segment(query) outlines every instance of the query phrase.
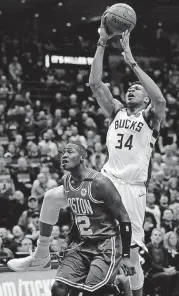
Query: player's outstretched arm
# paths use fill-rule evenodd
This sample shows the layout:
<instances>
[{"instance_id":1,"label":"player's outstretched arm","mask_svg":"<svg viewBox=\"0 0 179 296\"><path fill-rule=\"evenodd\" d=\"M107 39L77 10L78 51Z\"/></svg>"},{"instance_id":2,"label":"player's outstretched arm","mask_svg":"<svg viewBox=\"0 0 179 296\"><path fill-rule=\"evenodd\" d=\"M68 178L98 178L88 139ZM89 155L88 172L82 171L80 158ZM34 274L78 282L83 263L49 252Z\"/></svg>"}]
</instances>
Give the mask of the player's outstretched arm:
<instances>
[{"instance_id":1,"label":"player's outstretched arm","mask_svg":"<svg viewBox=\"0 0 179 296\"><path fill-rule=\"evenodd\" d=\"M112 182L106 177L101 174L99 174L95 179L92 184L92 194L95 199L104 201L105 204L109 210L109 212L120 224L120 229L122 242L123 250L123 256L126 257L130 257L131 235L132 234L131 227L131 223L127 212L122 202L121 197Z\"/></svg>"},{"instance_id":2,"label":"player's outstretched arm","mask_svg":"<svg viewBox=\"0 0 179 296\"><path fill-rule=\"evenodd\" d=\"M131 67L136 75L148 94L151 100L151 103L154 109L154 111L160 121L164 118L165 114L166 102L163 96L161 91L157 85L155 83L139 66L134 59L133 55L132 55L129 43L130 33L127 31L122 34L122 39L120 40L122 48L123 48L123 52L122 54L126 63Z\"/></svg>"},{"instance_id":3,"label":"player's outstretched arm","mask_svg":"<svg viewBox=\"0 0 179 296\"><path fill-rule=\"evenodd\" d=\"M102 17L101 25L100 30L100 38L98 42L97 48L93 61L91 68L91 70L89 80L89 84L98 103L106 116L112 118L113 114L118 108L119 110L120 104L117 100L113 99L113 97L109 89L108 88L102 81L103 61L104 53L107 41L110 37L106 32L104 25L104 18Z\"/></svg>"}]
</instances>

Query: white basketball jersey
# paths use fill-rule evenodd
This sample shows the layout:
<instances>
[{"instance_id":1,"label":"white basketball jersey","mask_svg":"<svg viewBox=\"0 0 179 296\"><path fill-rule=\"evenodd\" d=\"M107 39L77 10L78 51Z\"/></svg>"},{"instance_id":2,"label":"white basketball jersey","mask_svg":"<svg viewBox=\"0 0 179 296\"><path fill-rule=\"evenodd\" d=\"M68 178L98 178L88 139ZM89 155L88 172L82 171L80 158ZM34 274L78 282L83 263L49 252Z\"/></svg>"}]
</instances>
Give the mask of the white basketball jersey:
<instances>
[{"instance_id":1,"label":"white basketball jersey","mask_svg":"<svg viewBox=\"0 0 179 296\"><path fill-rule=\"evenodd\" d=\"M106 172L114 176L132 184L142 183L147 181L148 177L148 172L151 155L158 133L150 128L146 122L141 111L137 114L128 116L126 109L121 109L116 115L114 119L111 123L108 130L106 143L108 150L109 158L103 168Z\"/></svg>"}]
</instances>

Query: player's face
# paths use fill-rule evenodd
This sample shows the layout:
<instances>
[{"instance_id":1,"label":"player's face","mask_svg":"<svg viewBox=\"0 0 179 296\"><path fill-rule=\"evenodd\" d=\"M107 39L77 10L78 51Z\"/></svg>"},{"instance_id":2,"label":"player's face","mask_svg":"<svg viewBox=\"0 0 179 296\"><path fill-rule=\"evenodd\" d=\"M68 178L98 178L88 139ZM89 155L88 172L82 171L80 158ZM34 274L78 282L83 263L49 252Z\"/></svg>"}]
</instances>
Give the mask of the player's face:
<instances>
[{"instance_id":1,"label":"player's face","mask_svg":"<svg viewBox=\"0 0 179 296\"><path fill-rule=\"evenodd\" d=\"M145 99L147 98L147 94L145 90L142 85L138 84L133 84L128 90L125 97L127 107L128 106L135 106L139 107L144 105L144 109L145 107Z\"/></svg>"},{"instance_id":2,"label":"player's face","mask_svg":"<svg viewBox=\"0 0 179 296\"><path fill-rule=\"evenodd\" d=\"M65 148L62 155L61 159L61 163L64 169L69 171L75 168L80 165L80 162L81 156L79 152L73 144L68 144Z\"/></svg>"}]
</instances>

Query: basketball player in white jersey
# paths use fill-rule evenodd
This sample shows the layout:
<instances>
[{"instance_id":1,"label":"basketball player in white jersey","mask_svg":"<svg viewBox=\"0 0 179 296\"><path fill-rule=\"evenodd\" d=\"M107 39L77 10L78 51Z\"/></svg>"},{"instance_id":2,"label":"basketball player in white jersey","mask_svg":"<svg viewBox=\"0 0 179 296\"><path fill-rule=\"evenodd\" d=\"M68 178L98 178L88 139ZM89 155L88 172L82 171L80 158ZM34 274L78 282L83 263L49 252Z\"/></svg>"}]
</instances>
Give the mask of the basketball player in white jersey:
<instances>
[{"instance_id":1,"label":"basketball player in white jersey","mask_svg":"<svg viewBox=\"0 0 179 296\"><path fill-rule=\"evenodd\" d=\"M134 296L141 296L144 280L144 275L139 260L138 250L140 246L145 248L143 241L144 236L143 225L146 203L146 184L148 177L149 166L152 150L159 132L161 122L164 116L166 103L161 91L151 78L142 70L134 59L129 44L130 33L127 31L122 35L121 44L123 50L122 54L126 63L130 66L138 78L139 81L133 84L128 90L125 97L126 108L122 109L120 102L113 98L108 88L102 81L102 72L103 58L107 40L112 37L106 33L104 17L102 19L100 30L100 38L98 42L95 56L92 64L89 83L94 95L104 112L111 120L107 135L108 160L102 169L102 173L110 179L116 187L121 196L124 205L129 215L132 225L131 259L136 269L136 274L130 278L130 284Z\"/></svg>"}]
</instances>

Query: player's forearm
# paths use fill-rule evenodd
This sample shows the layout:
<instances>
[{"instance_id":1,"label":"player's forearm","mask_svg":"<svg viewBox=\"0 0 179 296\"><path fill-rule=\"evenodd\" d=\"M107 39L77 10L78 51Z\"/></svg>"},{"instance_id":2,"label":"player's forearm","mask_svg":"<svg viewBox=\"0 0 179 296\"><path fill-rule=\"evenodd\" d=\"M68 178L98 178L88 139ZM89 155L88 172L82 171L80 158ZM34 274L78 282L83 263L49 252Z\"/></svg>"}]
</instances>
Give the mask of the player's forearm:
<instances>
[{"instance_id":1,"label":"player's forearm","mask_svg":"<svg viewBox=\"0 0 179 296\"><path fill-rule=\"evenodd\" d=\"M130 219L126 210L121 201L121 202L118 202L118 204L113 203L113 208L112 213L120 225L120 231L122 243L122 253L123 257L127 257L130 258L130 251L132 232L131 223Z\"/></svg>"},{"instance_id":2,"label":"player's forearm","mask_svg":"<svg viewBox=\"0 0 179 296\"><path fill-rule=\"evenodd\" d=\"M103 62L104 53L105 47L101 46L98 46L93 61L91 68L90 76L89 79L89 83L91 87L94 85L99 84L102 80Z\"/></svg>"},{"instance_id":3,"label":"player's forearm","mask_svg":"<svg viewBox=\"0 0 179 296\"><path fill-rule=\"evenodd\" d=\"M149 96L154 106L163 103L165 103L165 100L163 96L161 91L154 81L140 68L138 64L132 69L145 89Z\"/></svg>"}]
</instances>

